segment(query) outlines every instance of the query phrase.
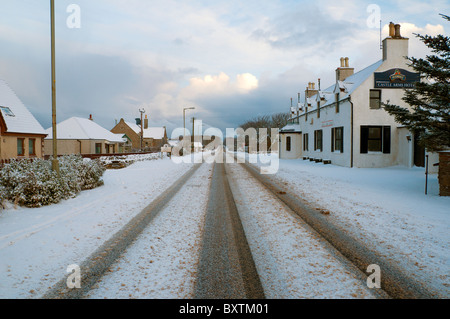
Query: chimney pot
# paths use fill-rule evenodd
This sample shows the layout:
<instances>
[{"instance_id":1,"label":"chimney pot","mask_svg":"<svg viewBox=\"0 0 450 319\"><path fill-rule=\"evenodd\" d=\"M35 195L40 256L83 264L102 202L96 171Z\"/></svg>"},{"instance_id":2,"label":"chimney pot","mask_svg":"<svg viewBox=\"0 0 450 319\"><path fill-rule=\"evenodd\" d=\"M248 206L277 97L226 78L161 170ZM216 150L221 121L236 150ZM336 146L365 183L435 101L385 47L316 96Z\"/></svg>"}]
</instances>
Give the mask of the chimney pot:
<instances>
[{"instance_id":1,"label":"chimney pot","mask_svg":"<svg viewBox=\"0 0 450 319\"><path fill-rule=\"evenodd\" d=\"M340 66L343 67L345 66L344 62L344 58L342 56L340 59Z\"/></svg>"},{"instance_id":2,"label":"chimney pot","mask_svg":"<svg viewBox=\"0 0 450 319\"><path fill-rule=\"evenodd\" d=\"M394 37L397 38L401 38L400 28L401 28L400 24L396 24L395 26L395 30Z\"/></svg>"},{"instance_id":3,"label":"chimney pot","mask_svg":"<svg viewBox=\"0 0 450 319\"><path fill-rule=\"evenodd\" d=\"M395 35L395 26L393 22L390 22L389 27L389 35L390 37L394 37Z\"/></svg>"},{"instance_id":4,"label":"chimney pot","mask_svg":"<svg viewBox=\"0 0 450 319\"><path fill-rule=\"evenodd\" d=\"M343 60L345 60L345 67L348 68L349 66L349 58L347 57Z\"/></svg>"}]
</instances>

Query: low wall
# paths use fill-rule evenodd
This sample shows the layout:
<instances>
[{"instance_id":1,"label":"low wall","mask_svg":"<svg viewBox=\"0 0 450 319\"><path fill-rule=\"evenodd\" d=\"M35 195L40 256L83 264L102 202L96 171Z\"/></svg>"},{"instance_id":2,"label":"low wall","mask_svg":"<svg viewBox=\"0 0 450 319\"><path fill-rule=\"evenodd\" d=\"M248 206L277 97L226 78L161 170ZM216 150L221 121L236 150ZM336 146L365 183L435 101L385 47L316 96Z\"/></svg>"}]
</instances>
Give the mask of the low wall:
<instances>
[{"instance_id":1,"label":"low wall","mask_svg":"<svg viewBox=\"0 0 450 319\"><path fill-rule=\"evenodd\" d=\"M440 196L450 196L450 151L447 151L443 152L439 152L439 175L438 175L440 191Z\"/></svg>"}]
</instances>

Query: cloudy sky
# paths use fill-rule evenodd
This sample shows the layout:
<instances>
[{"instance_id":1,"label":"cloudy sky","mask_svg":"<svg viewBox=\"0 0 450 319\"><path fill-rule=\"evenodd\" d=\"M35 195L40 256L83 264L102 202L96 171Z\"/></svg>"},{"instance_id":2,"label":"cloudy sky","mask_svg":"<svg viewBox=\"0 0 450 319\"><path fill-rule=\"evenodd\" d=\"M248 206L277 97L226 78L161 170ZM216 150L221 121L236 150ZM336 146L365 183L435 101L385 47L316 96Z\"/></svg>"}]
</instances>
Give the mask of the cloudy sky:
<instances>
[{"instance_id":1,"label":"cloudy sky","mask_svg":"<svg viewBox=\"0 0 450 319\"><path fill-rule=\"evenodd\" d=\"M379 19L382 20L382 38L388 35L387 25L391 22L402 24L402 35L410 38L410 56L423 56L428 52L413 34L448 34L450 26L438 13L450 14L450 0L419 1L415 0L357 1L252 0L238 1L195 0L185 1L163 0L56 0L56 31L57 117L58 123L72 116L87 117L92 114L96 122L110 130L120 118L131 121L140 116L139 109L144 108L152 126L167 126L169 136L174 128L183 126L183 107L196 107L187 113L187 123L192 116L202 120L206 127L236 128L246 120L261 115L289 111L290 99L296 99L298 91L303 94L308 82L320 79L323 86L331 86L341 57L349 57L351 66L357 71L381 59ZM0 0L0 77L6 81L45 128L51 127L50 4L49 0Z\"/></svg>"}]
</instances>

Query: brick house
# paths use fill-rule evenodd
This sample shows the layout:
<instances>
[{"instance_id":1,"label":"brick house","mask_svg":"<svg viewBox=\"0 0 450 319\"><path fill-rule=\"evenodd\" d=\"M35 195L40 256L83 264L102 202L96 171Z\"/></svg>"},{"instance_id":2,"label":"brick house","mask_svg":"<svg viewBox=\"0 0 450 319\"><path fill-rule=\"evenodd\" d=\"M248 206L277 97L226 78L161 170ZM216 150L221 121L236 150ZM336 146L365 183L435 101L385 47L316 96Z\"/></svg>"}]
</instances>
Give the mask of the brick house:
<instances>
[{"instance_id":1,"label":"brick house","mask_svg":"<svg viewBox=\"0 0 450 319\"><path fill-rule=\"evenodd\" d=\"M144 120L143 135L143 150L159 150L163 145L167 144L167 133L165 127L148 127L148 121L147 116ZM131 144L131 150L141 150L141 126L130 122L126 121L122 118L111 131L112 133L117 134L123 134L123 137L127 139Z\"/></svg>"},{"instance_id":2,"label":"brick house","mask_svg":"<svg viewBox=\"0 0 450 319\"><path fill-rule=\"evenodd\" d=\"M6 161L10 159L33 158L42 158L44 155L43 145L46 134L44 129L4 80L0 80L0 161Z\"/></svg>"}]
</instances>

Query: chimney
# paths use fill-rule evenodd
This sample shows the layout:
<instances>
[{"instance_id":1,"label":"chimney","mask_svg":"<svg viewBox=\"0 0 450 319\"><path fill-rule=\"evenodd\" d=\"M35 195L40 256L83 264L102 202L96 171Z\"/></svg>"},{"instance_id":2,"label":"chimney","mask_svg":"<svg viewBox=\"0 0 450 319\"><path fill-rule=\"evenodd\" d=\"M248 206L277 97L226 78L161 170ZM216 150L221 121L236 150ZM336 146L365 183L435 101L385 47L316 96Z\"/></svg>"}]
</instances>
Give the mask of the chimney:
<instances>
[{"instance_id":1,"label":"chimney","mask_svg":"<svg viewBox=\"0 0 450 319\"><path fill-rule=\"evenodd\" d=\"M347 57L341 57L340 62L341 60L341 67L337 68L336 71L336 81L343 81L348 77L354 74L354 68L350 68L349 65L349 58Z\"/></svg>"},{"instance_id":2,"label":"chimney","mask_svg":"<svg viewBox=\"0 0 450 319\"><path fill-rule=\"evenodd\" d=\"M144 129L148 129L148 120L147 115L145 115L144 124Z\"/></svg>"},{"instance_id":3,"label":"chimney","mask_svg":"<svg viewBox=\"0 0 450 319\"><path fill-rule=\"evenodd\" d=\"M89 120L93 121L92 113L91 115L90 113Z\"/></svg>"},{"instance_id":4,"label":"chimney","mask_svg":"<svg viewBox=\"0 0 450 319\"><path fill-rule=\"evenodd\" d=\"M398 67L406 64L404 57L408 55L408 45L409 39L401 36L401 25L391 22L389 25L389 37L386 37L383 41L383 61L389 60L391 61L390 65L393 67Z\"/></svg>"},{"instance_id":5,"label":"chimney","mask_svg":"<svg viewBox=\"0 0 450 319\"><path fill-rule=\"evenodd\" d=\"M313 82L309 82L308 85L307 90L305 92L305 96L308 98L316 94L317 94L318 91L315 88L315 83Z\"/></svg>"}]
</instances>

